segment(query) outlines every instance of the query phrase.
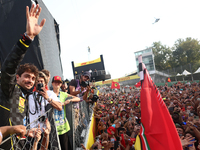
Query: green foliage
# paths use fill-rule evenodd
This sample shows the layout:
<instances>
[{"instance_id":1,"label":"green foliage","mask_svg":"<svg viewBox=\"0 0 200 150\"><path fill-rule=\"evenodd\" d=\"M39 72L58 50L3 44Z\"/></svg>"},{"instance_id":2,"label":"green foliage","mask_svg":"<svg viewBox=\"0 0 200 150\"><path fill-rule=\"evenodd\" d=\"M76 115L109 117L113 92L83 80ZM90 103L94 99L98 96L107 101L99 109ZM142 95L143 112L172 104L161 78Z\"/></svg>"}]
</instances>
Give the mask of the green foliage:
<instances>
[{"instance_id":1,"label":"green foliage","mask_svg":"<svg viewBox=\"0 0 200 150\"><path fill-rule=\"evenodd\" d=\"M161 44L161 42L154 42L153 45L152 49L154 54L154 56L155 66L157 70L165 70L171 67L171 64L169 63L171 59L172 55L172 52L170 48L166 46Z\"/></svg>"},{"instance_id":2,"label":"green foliage","mask_svg":"<svg viewBox=\"0 0 200 150\"><path fill-rule=\"evenodd\" d=\"M166 70L166 69L178 67L187 65L188 64L192 64L192 70L193 72L198 69L199 66L200 68L200 43L197 39L189 38L184 39L179 39L177 40L172 48L165 46L167 45L162 45L161 42L154 42L152 46L153 54L154 52L154 57L155 65L157 70Z\"/></svg>"}]
</instances>

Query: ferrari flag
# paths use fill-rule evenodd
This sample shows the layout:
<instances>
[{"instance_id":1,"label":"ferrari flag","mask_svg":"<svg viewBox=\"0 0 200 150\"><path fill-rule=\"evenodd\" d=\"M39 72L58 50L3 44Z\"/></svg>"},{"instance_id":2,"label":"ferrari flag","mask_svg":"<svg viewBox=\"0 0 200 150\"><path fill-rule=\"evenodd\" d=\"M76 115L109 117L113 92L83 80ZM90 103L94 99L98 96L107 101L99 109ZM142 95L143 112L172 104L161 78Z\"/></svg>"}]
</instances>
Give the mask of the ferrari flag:
<instances>
[{"instance_id":1,"label":"ferrari flag","mask_svg":"<svg viewBox=\"0 0 200 150\"><path fill-rule=\"evenodd\" d=\"M139 88L141 85L141 81L140 81L134 85L135 87Z\"/></svg>"},{"instance_id":2,"label":"ferrari flag","mask_svg":"<svg viewBox=\"0 0 200 150\"><path fill-rule=\"evenodd\" d=\"M181 142L176 129L174 123L164 102L156 86L149 75L148 71L147 70L144 65L145 64L140 63L139 66L141 78L141 91L140 95L141 107L141 125L140 132L141 146L143 150L182 150ZM139 62L142 62L142 58L140 58Z\"/></svg>"},{"instance_id":3,"label":"ferrari flag","mask_svg":"<svg viewBox=\"0 0 200 150\"><path fill-rule=\"evenodd\" d=\"M112 82L111 87L111 89L120 89L120 86L118 82Z\"/></svg>"}]
</instances>

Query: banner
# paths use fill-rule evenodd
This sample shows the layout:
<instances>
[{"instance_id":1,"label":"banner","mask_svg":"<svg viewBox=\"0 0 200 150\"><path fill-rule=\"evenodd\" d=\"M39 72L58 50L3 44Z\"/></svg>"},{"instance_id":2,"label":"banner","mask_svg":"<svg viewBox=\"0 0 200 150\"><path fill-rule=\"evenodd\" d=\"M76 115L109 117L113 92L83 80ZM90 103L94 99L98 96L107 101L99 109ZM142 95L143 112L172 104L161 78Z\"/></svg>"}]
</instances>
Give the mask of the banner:
<instances>
[{"instance_id":1,"label":"banner","mask_svg":"<svg viewBox=\"0 0 200 150\"><path fill-rule=\"evenodd\" d=\"M96 82L95 85L99 85L110 84L113 82L121 82L135 79L139 79L139 76L137 75L132 75L134 76L129 76L120 78L114 79L103 81Z\"/></svg>"},{"instance_id":2,"label":"banner","mask_svg":"<svg viewBox=\"0 0 200 150\"><path fill-rule=\"evenodd\" d=\"M99 56L99 58L91 61L79 63L74 63L74 67L76 68L77 67L83 66L95 63L101 62L101 58Z\"/></svg>"}]
</instances>

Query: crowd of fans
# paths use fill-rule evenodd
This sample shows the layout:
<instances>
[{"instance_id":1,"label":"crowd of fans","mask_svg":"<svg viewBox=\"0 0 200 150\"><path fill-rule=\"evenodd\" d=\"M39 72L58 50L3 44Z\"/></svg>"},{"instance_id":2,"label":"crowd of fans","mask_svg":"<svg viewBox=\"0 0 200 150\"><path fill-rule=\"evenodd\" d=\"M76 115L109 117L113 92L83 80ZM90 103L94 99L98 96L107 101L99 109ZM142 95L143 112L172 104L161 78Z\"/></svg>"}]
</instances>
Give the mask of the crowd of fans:
<instances>
[{"instance_id":1,"label":"crowd of fans","mask_svg":"<svg viewBox=\"0 0 200 150\"><path fill-rule=\"evenodd\" d=\"M136 138L140 131L141 120L140 97L140 88L133 88L127 92L123 90L114 90L114 92L110 90L104 93L99 93L99 99L94 107L94 116L96 120L97 124L97 129L96 140L90 149L102 149L107 150L111 149L118 150L133 150ZM157 87L168 109L173 121L175 125L182 144L183 150L200 150L200 145L199 143L200 139L200 122L199 118L200 114L200 92L199 83L193 82L186 82L184 83L178 82L169 86L167 82L164 86L159 86Z\"/></svg>"}]
</instances>

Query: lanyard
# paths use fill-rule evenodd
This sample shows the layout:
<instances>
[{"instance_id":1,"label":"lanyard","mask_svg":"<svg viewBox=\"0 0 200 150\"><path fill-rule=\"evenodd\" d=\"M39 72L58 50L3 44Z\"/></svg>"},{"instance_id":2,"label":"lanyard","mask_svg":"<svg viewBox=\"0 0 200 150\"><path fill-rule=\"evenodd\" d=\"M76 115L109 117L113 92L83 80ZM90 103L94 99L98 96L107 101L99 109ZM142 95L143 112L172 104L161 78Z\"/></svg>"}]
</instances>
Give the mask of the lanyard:
<instances>
[{"instance_id":1,"label":"lanyard","mask_svg":"<svg viewBox=\"0 0 200 150\"><path fill-rule=\"evenodd\" d=\"M36 99L40 107L40 112L42 109L41 104L42 100L42 96L38 96L40 97L37 99Z\"/></svg>"},{"instance_id":2,"label":"lanyard","mask_svg":"<svg viewBox=\"0 0 200 150\"><path fill-rule=\"evenodd\" d=\"M33 115L37 114L36 113L36 110L38 114L39 113L38 108L37 102L38 103L40 107L40 112L42 109L42 105L41 107L42 99L44 97L37 95L36 97L36 92L33 93L33 97L35 104L35 112L33 113L29 112ZM45 107L46 105L46 101L44 101L45 103Z\"/></svg>"}]
</instances>

